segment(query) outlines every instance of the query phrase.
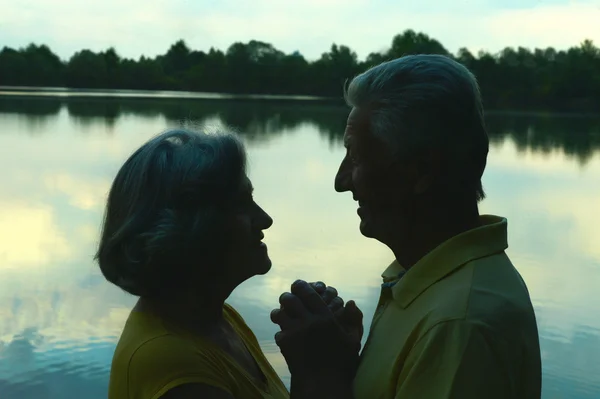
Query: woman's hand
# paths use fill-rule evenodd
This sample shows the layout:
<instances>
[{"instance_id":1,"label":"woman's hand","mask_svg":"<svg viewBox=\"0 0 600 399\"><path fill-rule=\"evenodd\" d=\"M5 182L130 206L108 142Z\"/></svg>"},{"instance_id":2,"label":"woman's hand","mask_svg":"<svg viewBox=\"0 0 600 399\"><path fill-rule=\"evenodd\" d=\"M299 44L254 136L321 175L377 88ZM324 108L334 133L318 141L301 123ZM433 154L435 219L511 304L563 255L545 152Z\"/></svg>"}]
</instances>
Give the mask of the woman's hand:
<instances>
[{"instance_id":1,"label":"woman's hand","mask_svg":"<svg viewBox=\"0 0 600 399\"><path fill-rule=\"evenodd\" d=\"M362 320L362 313L352 300L343 307L343 300L337 296L337 291L332 287L327 287L319 282L310 284L300 280L292 285L291 292L283 293L280 297L281 308L271 311L271 320L282 328L276 335L275 339L293 375L300 376L318 375L323 373L335 375L336 378L352 379L356 370L363 331ZM315 359L327 359L321 363Z\"/></svg>"}]
</instances>

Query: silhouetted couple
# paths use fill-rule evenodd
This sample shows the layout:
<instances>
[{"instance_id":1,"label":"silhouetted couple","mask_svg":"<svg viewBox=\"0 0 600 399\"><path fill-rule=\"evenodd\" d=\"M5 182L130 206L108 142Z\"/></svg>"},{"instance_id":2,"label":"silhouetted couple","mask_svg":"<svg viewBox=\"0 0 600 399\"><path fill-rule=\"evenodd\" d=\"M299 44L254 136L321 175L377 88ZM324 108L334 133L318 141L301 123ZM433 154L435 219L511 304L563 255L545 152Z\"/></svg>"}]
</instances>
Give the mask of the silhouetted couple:
<instances>
[{"instance_id":1,"label":"silhouetted couple","mask_svg":"<svg viewBox=\"0 0 600 399\"><path fill-rule=\"evenodd\" d=\"M381 292L365 347L360 351L363 332L362 313L353 301L344 302L333 288L321 283L294 282L270 317L282 329L274 337L291 371L290 393L266 359L256 339L239 314L225 301L239 284L253 276L267 273L272 265L261 233L274 221L253 200L252 185L246 173L246 149L234 135L173 130L157 136L138 149L123 165L111 186L97 259L105 278L140 299L129 316L113 358L109 390L109 399L260 398L427 398L531 399L541 396L541 361L536 319L526 285L507 256L507 221L503 217L479 214L478 203L485 197L481 181L489 147L477 81L465 67L445 56L416 55L385 62L352 79L344 93L351 108L344 137L346 152L334 181L337 192L351 192L358 205L361 233L388 246L396 258L383 273Z\"/></svg>"}]
</instances>

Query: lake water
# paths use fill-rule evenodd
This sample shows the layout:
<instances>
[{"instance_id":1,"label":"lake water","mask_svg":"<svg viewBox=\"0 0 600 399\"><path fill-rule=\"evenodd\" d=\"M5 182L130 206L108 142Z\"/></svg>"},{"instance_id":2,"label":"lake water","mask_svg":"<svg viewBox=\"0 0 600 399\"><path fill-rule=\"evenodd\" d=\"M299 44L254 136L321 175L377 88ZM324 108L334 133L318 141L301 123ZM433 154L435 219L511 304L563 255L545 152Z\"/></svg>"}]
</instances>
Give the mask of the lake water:
<instances>
[{"instance_id":1,"label":"lake water","mask_svg":"<svg viewBox=\"0 0 600 399\"><path fill-rule=\"evenodd\" d=\"M207 100L0 97L0 398L105 399L111 358L115 345L134 299L106 283L93 261L105 198L112 179L129 154L151 136L187 121L214 126L225 125L237 128L248 146L251 178L256 188L255 198L273 217L276 223L265 233L274 267L268 275L251 279L236 290L231 300L254 330L274 367L288 382L287 369L272 339L276 329L267 316L279 297L295 279L320 280L337 287L343 299L355 299L369 322L379 293L380 274L393 258L384 246L359 235L356 207L349 194L337 194L333 189L333 178L344 152L341 141L347 112L342 108L308 103ZM538 317L544 369L544 398L600 398L600 294L600 212L600 118L541 115L489 115L488 120L492 146L484 181L488 196L481 206L483 212L507 216L509 223L509 254L529 286Z\"/></svg>"}]
</instances>

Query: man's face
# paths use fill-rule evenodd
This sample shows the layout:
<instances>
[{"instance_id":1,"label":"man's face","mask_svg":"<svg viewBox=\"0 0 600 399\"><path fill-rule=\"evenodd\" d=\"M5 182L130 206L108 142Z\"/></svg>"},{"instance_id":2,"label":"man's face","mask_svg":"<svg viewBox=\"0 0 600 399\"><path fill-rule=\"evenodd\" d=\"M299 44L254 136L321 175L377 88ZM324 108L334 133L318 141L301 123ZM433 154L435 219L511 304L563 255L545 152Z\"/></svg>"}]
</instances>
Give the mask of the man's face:
<instances>
[{"instance_id":1,"label":"man's face","mask_svg":"<svg viewBox=\"0 0 600 399\"><path fill-rule=\"evenodd\" d=\"M361 220L360 227L361 233L367 237L374 238L385 243L407 230L415 192L415 176L409 164L402 164L395 161L389 147L381 140L370 132L368 113L359 109L353 108L349 115L344 136L344 144L347 150L335 179L335 189L339 192L350 191L353 195L354 200L359 202L358 214Z\"/></svg>"}]
</instances>

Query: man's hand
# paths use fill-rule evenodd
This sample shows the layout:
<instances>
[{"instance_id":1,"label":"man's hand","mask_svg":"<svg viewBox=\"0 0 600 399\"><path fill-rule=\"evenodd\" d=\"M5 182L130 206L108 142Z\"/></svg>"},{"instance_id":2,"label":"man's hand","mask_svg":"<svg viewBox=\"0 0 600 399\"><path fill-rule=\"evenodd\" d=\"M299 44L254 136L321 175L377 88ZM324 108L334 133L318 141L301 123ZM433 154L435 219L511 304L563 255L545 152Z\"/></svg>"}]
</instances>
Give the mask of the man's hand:
<instances>
[{"instance_id":1,"label":"man's hand","mask_svg":"<svg viewBox=\"0 0 600 399\"><path fill-rule=\"evenodd\" d=\"M275 340L285 358L292 375L335 374L336 378L340 378L352 380L357 365L362 335L362 314L352 300L344 308L342 299L337 296L337 291L331 287L323 289L324 285L319 282L310 284L300 280L291 285L291 293L283 293L280 297L281 308L271 312L271 320L282 328L276 335ZM323 358L328 360L324 362L315 361Z\"/></svg>"},{"instance_id":2,"label":"man's hand","mask_svg":"<svg viewBox=\"0 0 600 399\"><path fill-rule=\"evenodd\" d=\"M346 329L348 333L353 334L357 342L361 342L364 331L363 322L363 315L361 311L353 300L349 300L344 307L344 300L338 296L337 290L331 286L327 286L323 282L320 281L308 283L322 298L341 325ZM282 305L280 309L284 309ZM274 316L277 320L277 315Z\"/></svg>"},{"instance_id":3,"label":"man's hand","mask_svg":"<svg viewBox=\"0 0 600 399\"><path fill-rule=\"evenodd\" d=\"M342 298L338 296L338 292L334 287L330 286L326 286L326 284L320 281L308 283L320 296L323 300L328 306L332 313L336 314L338 311L344 307L344 302ZM283 306L280 307L283 308Z\"/></svg>"},{"instance_id":4,"label":"man's hand","mask_svg":"<svg viewBox=\"0 0 600 399\"><path fill-rule=\"evenodd\" d=\"M353 341L357 342L360 350L361 343L364 332L363 321L363 314L354 301L350 299L345 306L340 308L335 314L336 318L350 336Z\"/></svg>"}]
</instances>

